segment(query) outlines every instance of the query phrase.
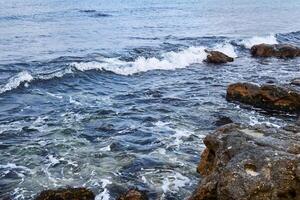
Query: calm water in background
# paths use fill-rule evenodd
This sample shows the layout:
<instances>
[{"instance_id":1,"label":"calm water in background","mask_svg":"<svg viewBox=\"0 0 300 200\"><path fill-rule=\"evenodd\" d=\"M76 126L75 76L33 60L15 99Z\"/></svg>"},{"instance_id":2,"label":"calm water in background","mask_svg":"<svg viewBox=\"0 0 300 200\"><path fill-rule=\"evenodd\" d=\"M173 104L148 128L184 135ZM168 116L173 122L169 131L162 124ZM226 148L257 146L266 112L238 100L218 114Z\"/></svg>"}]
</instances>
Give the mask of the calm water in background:
<instances>
[{"instance_id":1,"label":"calm water in background","mask_svg":"<svg viewBox=\"0 0 300 200\"><path fill-rule=\"evenodd\" d=\"M94 190L98 200L114 199L119 192L133 186L149 191L152 199L184 199L189 195L200 178L195 171L203 146L202 138L216 127L215 122L220 116L227 116L240 123L247 124L265 123L277 127L295 119L277 115L268 115L260 111L254 111L225 101L226 85L238 81L288 83L292 78L300 77L300 60L254 59L249 56L249 46L258 43L289 43L300 46L300 1L260 0L246 1L237 0L167 1L121 0L103 1L89 0L85 1L25 0L1 0L0 5L0 199L9 196L14 199L31 199L42 190L67 186L84 186ZM207 65L202 62L206 55L204 48L216 49L235 57L235 63L220 66Z\"/></svg>"}]
</instances>

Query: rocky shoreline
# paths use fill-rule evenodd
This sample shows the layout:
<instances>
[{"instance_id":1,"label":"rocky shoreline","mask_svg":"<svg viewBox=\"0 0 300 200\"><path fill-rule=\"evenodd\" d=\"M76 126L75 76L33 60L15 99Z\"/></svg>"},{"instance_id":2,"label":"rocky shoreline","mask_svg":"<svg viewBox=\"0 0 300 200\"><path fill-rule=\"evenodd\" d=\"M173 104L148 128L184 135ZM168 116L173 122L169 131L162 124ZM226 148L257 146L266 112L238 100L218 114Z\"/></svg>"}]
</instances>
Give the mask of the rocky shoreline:
<instances>
[{"instance_id":1,"label":"rocky shoreline","mask_svg":"<svg viewBox=\"0 0 300 200\"><path fill-rule=\"evenodd\" d=\"M201 175L202 179L196 189L191 195L189 200L227 200L231 199L242 200L277 200L300 199L300 122L281 128L275 128L263 126L246 126L232 123L231 119L227 118L216 124L222 125L226 124L205 137L204 142L206 148L203 152L197 170ZM298 87L300 83L299 79L295 79L288 85L281 86L269 84L260 86L252 83L235 83L228 86L226 98L229 102L240 103L252 106L270 112L279 112L296 115L300 114L300 92ZM300 55L300 48L289 45L273 45L262 44L251 47L251 54L255 57L263 57L294 58ZM63 189L42 191L36 198L36 200L49 200L54 199L65 200L69 199L86 200L90 200L95 199L95 195L90 190L83 188L67 188ZM208 55L205 62L215 64L221 64L234 61L234 59L220 52L214 51L206 51ZM116 200L147 200L148 198L145 192L134 189L130 189L129 191L119 196Z\"/></svg>"},{"instance_id":2,"label":"rocky shoreline","mask_svg":"<svg viewBox=\"0 0 300 200\"><path fill-rule=\"evenodd\" d=\"M221 127L211 134L207 135L204 140L206 147L201 156L201 160L198 166L197 171L201 174L203 178L189 200L229 200L233 199L240 200L295 200L300 199L300 126L299 119L295 124L280 128L272 128L264 126L245 126L232 123ZM235 102L250 105L255 108L259 108L268 112L278 112L299 115L300 111L300 94L298 86L299 79L291 80L291 85L279 85L266 84L261 86L251 83L235 83L228 86L226 99L231 102ZM300 55L300 48L289 45L273 45L262 44L251 47L251 54L255 57L263 57L294 58Z\"/></svg>"},{"instance_id":3,"label":"rocky shoreline","mask_svg":"<svg viewBox=\"0 0 300 200\"><path fill-rule=\"evenodd\" d=\"M300 134L282 129L278 129L259 126L257 127L244 127L240 125L230 124L222 127L206 137L204 141L206 148L202 154L200 164L196 170L204 177L198 187L189 200L220 199L224 200L235 199L249 199L253 200L266 199L300 199ZM298 131L300 131L300 127L295 127Z\"/></svg>"}]
</instances>

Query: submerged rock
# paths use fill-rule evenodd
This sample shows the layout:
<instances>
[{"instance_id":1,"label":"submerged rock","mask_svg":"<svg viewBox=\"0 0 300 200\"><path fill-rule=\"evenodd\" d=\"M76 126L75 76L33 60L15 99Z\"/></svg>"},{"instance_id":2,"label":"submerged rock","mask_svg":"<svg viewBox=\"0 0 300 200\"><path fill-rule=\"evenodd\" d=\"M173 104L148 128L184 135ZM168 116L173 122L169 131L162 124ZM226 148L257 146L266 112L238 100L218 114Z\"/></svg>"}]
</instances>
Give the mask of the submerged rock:
<instances>
[{"instance_id":1,"label":"submerged rock","mask_svg":"<svg viewBox=\"0 0 300 200\"><path fill-rule=\"evenodd\" d=\"M294 58L298 56L300 56L300 48L291 45L285 44L276 44L272 45L268 44L257 44L259 45L254 45L251 49L251 54L256 57L269 57L288 58Z\"/></svg>"},{"instance_id":2,"label":"submerged rock","mask_svg":"<svg viewBox=\"0 0 300 200\"><path fill-rule=\"evenodd\" d=\"M217 120L216 120L214 124L219 127L220 126L222 126L228 124L233 123L233 122L230 117L224 116L219 116Z\"/></svg>"},{"instance_id":3,"label":"submerged rock","mask_svg":"<svg viewBox=\"0 0 300 200\"><path fill-rule=\"evenodd\" d=\"M296 90L290 88L272 85L265 85L259 86L254 84L248 83L236 83L228 86L226 98L229 101L237 101L270 111L274 110L290 112L295 113L300 113L300 92Z\"/></svg>"},{"instance_id":4,"label":"submerged rock","mask_svg":"<svg viewBox=\"0 0 300 200\"><path fill-rule=\"evenodd\" d=\"M145 193L145 192L135 189L131 189L128 191L124 194L123 194L118 198L116 199L119 200L148 200L148 198L146 194Z\"/></svg>"},{"instance_id":5,"label":"submerged rock","mask_svg":"<svg viewBox=\"0 0 300 200\"><path fill-rule=\"evenodd\" d=\"M230 57L223 53L218 51L210 51L206 50L206 53L208 53L207 57L205 61L205 62L210 63L217 64L221 64L229 62L233 62L235 60L231 57Z\"/></svg>"},{"instance_id":6,"label":"submerged rock","mask_svg":"<svg viewBox=\"0 0 300 200\"><path fill-rule=\"evenodd\" d=\"M94 200L95 198L95 196L92 191L89 190L85 188L65 188L67 189L48 190L43 191L34 199L37 200Z\"/></svg>"},{"instance_id":7,"label":"submerged rock","mask_svg":"<svg viewBox=\"0 0 300 200\"><path fill-rule=\"evenodd\" d=\"M202 154L200 163L197 170L203 177L197 188L192 195L189 200L206 200L210 199L219 200L280 200L295 200L300 199L300 135L295 133L279 129L259 127L260 128L246 127L242 127L235 124L230 124L220 128L213 133L207 136L204 140L206 148Z\"/></svg>"},{"instance_id":8,"label":"submerged rock","mask_svg":"<svg viewBox=\"0 0 300 200\"><path fill-rule=\"evenodd\" d=\"M291 82L291 84L298 86L300 86L300 78L295 78L297 79L293 79Z\"/></svg>"}]
</instances>

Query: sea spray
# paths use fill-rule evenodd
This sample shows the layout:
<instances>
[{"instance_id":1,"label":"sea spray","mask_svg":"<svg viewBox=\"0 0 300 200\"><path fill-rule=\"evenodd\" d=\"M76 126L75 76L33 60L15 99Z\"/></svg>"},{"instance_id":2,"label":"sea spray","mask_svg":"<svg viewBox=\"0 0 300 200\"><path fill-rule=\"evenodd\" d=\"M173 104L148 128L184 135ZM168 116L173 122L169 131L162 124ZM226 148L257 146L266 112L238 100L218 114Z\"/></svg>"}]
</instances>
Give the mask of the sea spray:
<instances>
[{"instance_id":1,"label":"sea spray","mask_svg":"<svg viewBox=\"0 0 300 200\"><path fill-rule=\"evenodd\" d=\"M256 36L248 39L242 40L240 44L244 46L244 47L249 49L253 46L255 45L264 43L265 44L278 44L277 37L276 39L275 35L269 35L265 37L260 37Z\"/></svg>"}]
</instances>

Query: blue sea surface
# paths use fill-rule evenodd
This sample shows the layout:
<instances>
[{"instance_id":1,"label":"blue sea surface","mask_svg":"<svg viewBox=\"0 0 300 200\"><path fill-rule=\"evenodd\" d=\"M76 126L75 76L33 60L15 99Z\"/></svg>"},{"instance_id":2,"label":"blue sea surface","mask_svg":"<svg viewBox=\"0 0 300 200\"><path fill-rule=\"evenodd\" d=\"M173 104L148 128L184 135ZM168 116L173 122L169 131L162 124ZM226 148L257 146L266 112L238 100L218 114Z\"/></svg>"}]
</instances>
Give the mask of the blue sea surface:
<instances>
[{"instance_id":1,"label":"blue sea surface","mask_svg":"<svg viewBox=\"0 0 300 200\"><path fill-rule=\"evenodd\" d=\"M258 83L271 82L281 84L289 83L291 79L300 77L300 60L257 59L250 56L249 49L252 45L262 43L287 43L300 46L300 1L296 0L150 0L64 0L0 0L0 200L9 197L17 200L32 199L43 190L69 186L90 188L97 196L97 200L115 199L122 191L134 187L147 191L151 199L171 199L182 200L189 196L201 178L195 171L204 147L202 139L218 126L214 122L223 117L230 117L233 121L247 125L262 124L279 127L295 119L277 114L271 114L226 102L225 97L228 84L243 81ZM207 64L203 62L206 57L205 49L219 50L235 58L233 63L217 66Z\"/></svg>"}]
</instances>

